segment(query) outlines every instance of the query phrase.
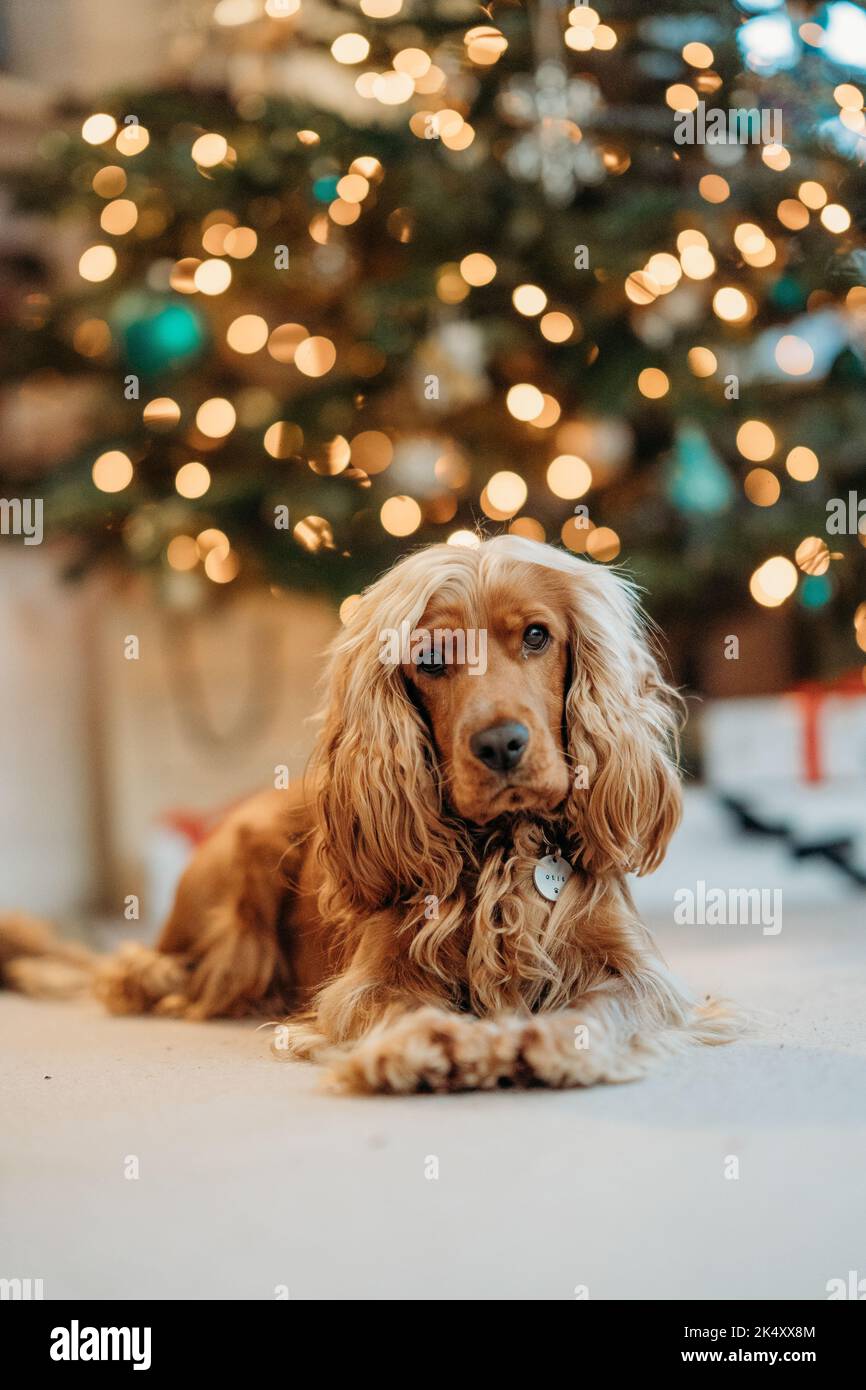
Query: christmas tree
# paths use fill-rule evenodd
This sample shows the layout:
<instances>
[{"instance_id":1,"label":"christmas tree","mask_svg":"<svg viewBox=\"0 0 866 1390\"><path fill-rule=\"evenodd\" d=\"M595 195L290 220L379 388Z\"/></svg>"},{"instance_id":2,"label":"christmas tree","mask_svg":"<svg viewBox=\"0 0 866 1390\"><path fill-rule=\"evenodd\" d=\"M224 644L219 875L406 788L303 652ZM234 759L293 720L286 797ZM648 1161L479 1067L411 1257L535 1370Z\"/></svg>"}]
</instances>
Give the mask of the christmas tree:
<instances>
[{"instance_id":1,"label":"christmas tree","mask_svg":"<svg viewBox=\"0 0 866 1390\"><path fill-rule=\"evenodd\" d=\"M796 607L804 674L852 665L866 645L866 521L858 519L858 490L866 497L866 199L864 195L866 16L858 6L680 0L655 17L640 0L598 0L597 7L538 3L477 6L454 0L222 0L194 9L166 46L166 82L157 90L112 92L99 112L62 111L13 191L22 214L52 217L55 234L18 254L19 292L2 338L3 370L19 390L0 488L44 498L46 530L76 539L74 571L106 564L150 572L167 601L188 606L227 585L326 586L342 604L407 548L438 539L472 545L480 527L550 540L604 563L622 561L646 588L651 613L697 639L714 613ZM39 447L48 402L63 426Z\"/></svg>"}]
</instances>

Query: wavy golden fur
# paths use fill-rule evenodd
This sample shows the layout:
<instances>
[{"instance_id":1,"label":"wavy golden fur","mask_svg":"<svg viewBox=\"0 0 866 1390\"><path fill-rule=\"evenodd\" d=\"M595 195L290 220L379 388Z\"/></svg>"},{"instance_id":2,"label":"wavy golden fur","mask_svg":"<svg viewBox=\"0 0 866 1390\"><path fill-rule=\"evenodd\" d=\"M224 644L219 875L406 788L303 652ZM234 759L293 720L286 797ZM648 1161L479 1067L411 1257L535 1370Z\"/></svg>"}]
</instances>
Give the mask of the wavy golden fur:
<instances>
[{"instance_id":1,"label":"wavy golden fur","mask_svg":"<svg viewBox=\"0 0 866 1390\"><path fill-rule=\"evenodd\" d=\"M675 752L681 700L660 674L630 583L613 570L512 535L471 548L438 545L409 555L364 593L331 651L320 735L304 788L266 794L239 808L199 850L181 882L174 908L155 951L135 946L97 967L96 991L114 1012L151 1010L194 1017L290 1009L275 1038L276 1055L328 1059L344 1087L365 1090L461 1089L518 1083L568 1086L640 1076L651 1058L690 1040L722 1041L727 1031L717 1008L697 1008L671 980L632 904L625 875L649 872L658 865L681 813ZM471 630L486 636L486 670L383 656L383 633ZM575 870L552 903L534 887L533 866L546 853L560 852Z\"/></svg>"}]
</instances>

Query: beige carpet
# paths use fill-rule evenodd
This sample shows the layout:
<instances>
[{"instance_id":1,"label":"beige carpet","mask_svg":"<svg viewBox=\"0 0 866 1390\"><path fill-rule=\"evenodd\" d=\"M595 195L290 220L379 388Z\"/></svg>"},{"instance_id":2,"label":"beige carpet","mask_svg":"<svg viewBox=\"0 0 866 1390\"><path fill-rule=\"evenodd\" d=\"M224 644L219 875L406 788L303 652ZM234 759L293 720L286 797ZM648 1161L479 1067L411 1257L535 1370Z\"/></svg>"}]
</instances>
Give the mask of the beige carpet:
<instances>
[{"instance_id":1,"label":"beige carpet","mask_svg":"<svg viewBox=\"0 0 866 1390\"><path fill-rule=\"evenodd\" d=\"M666 928L661 940L676 971L700 988L728 994L761 1013L748 1040L730 1048L696 1051L643 1083L570 1093L514 1092L446 1097L347 1099L325 1094L314 1068L271 1061L265 1036L248 1026L105 1018L91 1004L59 1005L0 996L2 1124L1 1278L43 1278L46 1298L273 1298L281 1285L292 1298L573 1298L580 1285L594 1298L825 1298L827 1280L866 1270L866 907L863 901L786 920L779 937L763 937L753 928ZM739 1160L739 1179L725 1178L730 1156ZM124 1177L130 1158L138 1159L138 1179Z\"/></svg>"}]
</instances>

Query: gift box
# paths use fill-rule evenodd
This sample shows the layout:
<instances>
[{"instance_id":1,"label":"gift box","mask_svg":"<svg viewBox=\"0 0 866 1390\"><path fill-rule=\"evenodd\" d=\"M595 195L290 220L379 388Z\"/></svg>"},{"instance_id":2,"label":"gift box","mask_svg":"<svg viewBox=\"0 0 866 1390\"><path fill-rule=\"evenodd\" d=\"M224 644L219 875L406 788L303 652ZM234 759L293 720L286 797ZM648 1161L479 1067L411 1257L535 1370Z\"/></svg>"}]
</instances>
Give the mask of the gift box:
<instances>
[{"instance_id":1,"label":"gift box","mask_svg":"<svg viewBox=\"0 0 866 1390\"><path fill-rule=\"evenodd\" d=\"M701 739L704 778L712 787L738 794L773 783L808 785L862 781L866 773L866 689L858 671L828 683L810 682L780 696L712 701L702 708Z\"/></svg>"}]
</instances>

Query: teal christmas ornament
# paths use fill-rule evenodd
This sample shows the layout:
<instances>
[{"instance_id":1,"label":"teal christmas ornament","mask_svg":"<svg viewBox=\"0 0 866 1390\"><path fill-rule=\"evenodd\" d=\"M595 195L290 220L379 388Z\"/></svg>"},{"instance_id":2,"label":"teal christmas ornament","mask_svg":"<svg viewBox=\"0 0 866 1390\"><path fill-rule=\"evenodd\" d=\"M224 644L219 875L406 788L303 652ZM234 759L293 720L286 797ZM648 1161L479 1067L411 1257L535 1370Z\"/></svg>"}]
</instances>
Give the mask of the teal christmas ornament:
<instances>
[{"instance_id":1,"label":"teal christmas ornament","mask_svg":"<svg viewBox=\"0 0 866 1390\"><path fill-rule=\"evenodd\" d=\"M791 275L781 275L772 285L769 292L769 298L774 307L789 313L805 310L807 295L800 283Z\"/></svg>"},{"instance_id":2,"label":"teal christmas ornament","mask_svg":"<svg viewBox=\"0 0 866 1390\"><path fill-rule=\"evenodd\" d=\"M337 186L340 178L339 174L318 177L313 184L313 193L316 200L323 203L329 203L337 197Z\"/></svg>"},{"instance_id":3,"label":"teal christmas ornament","mask_svg":"<svg viewBox=\"0 0 866 1390\"><path fill-rule=\"evenodd\" d=\"M130 369L144 377L154 377L169 372L176 372L193 365L199 358L207 340L205 324L198 311L178 298L156 297L142 292L123 296L117 305L112 316L115 332L121 342L125 360Z\"/></svg>"},{"instance_id":4,"label":"teal christmas ornament","mask_svg":"<svg viewBox=\"0 0 866 1390\"><path fill-rule=\"evenodd\" d=\"M802 607L808 610L817 610L825 607L832 597L833 591L832 583L828 575L807 575L801 583L798 597Z\"/></svg>"},{"instance_id":5,"label":"teal christmas ornament","mask_svg":"<svg viewBox=\"0 0 866 1390\"><path fill-rule=\"evenodd\" d=\"M673 450L667 465L666 486L667 495L677 509L687 515L717 515L727 510L733 502L735 493L734 484L722 461L713 449L703 430L695 425L685 424L678 429Z\"/></svg>"}]
</instances>

